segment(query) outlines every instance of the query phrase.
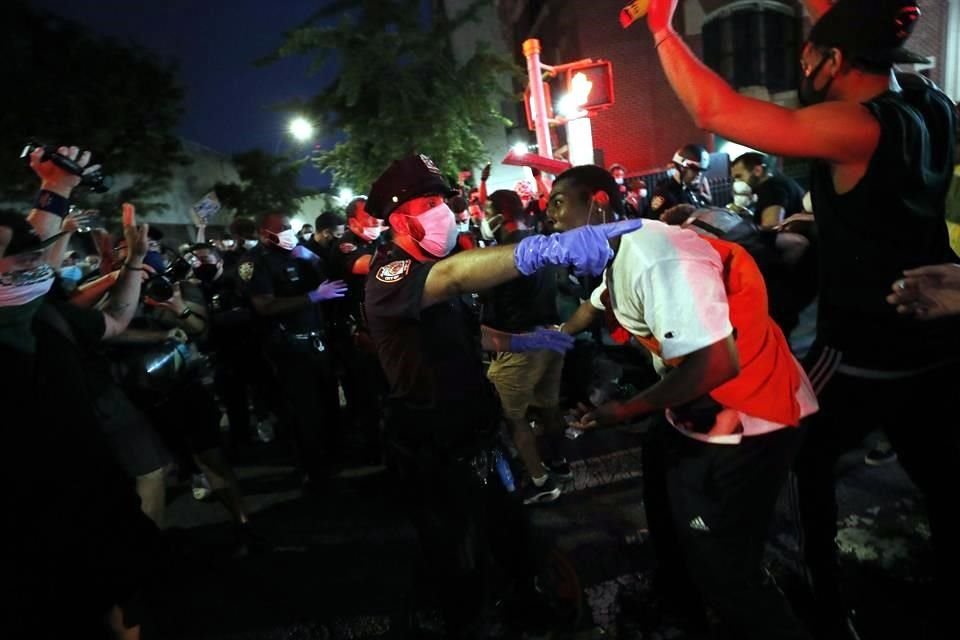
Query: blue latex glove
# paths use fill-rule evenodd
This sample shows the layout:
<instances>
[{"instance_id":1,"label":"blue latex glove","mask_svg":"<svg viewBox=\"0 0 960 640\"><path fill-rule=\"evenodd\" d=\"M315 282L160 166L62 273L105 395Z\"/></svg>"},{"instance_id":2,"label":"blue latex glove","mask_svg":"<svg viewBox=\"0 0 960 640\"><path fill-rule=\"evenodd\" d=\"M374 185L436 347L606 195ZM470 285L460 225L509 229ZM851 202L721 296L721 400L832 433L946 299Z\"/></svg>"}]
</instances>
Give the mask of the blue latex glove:
<instances>
[{"instance_id":1,"label":"blue latex glove","mask_svg":"<svg viewBox=\"0 0 960 640\"><path fill-rule=\"evenodd\" d=\"M291 255L296 258L310 261L311 262L317 262L321 259L317 255L303 245L298 245L291 250Z\"/></svg>"},{"instance_id":2,"label":"blue latex glove","mask_svg":"<svg viewBox=\"0 0 960 640\"><path fill-rule=\"evenodd\" d=\"M521 334L511 334L509 352L522 352L540 350L550 350L560 353L564 353L572 348L575 341L574 337L553 329L537 328L533 332Z\"/></svg>"},{"instance_id":3,"label":"blue latex glove","mask_svg":"<svg viewBox=\"0 0 960 640\"><path fill-rule=\"evenodd\" d=\"M347 285L341 280L330 281L328 280L322 283L313 291L309 292L308 297L312 303L345 297L344 296L348 289Z\"/></svg>"},{"instance_id":4,"label":"blue latex glove","mask_svg":"<svg viewBox=\"0 0 960 640\"><path fill-rule=\"evenodd\" d=\"M514 253L515 265L522 274L529 275L548 265L572 266L576 275L600 275L613 255L608 240L641 228L643 220L637 219L599 225L587 225L567 232L545 236L540 235L524 238L516 247Z\"/></svg>"}]
</instances>

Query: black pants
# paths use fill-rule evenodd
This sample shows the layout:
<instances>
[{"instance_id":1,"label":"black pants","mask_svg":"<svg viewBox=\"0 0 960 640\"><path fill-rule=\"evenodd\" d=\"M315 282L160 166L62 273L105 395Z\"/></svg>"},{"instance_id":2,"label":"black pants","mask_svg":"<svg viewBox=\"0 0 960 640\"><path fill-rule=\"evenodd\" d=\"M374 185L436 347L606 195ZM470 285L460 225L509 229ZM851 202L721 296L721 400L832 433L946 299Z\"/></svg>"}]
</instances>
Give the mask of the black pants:
<instances>
[{"instance_id":1,"label":"black pants","mask_svg":"<svg viewBox=\"0 0 960 640\"><path fill-rule=\"evenodd\" d=\"M537 564L529 537L528 526L517 501L510 498L493 469L479 475L470 460L484 449L483 443L458 447L456 451L408 437L411 426L421 431L431 423L437 424L437 419L426 412L420 417L415 413L390 412L386 433L386 451L389 465L396 473L405 506L416 529L424 556L427 577L438 595L449 638L481 638L480 621L484 610L500 592L495 593L494 568L498 568L510 576L513 585L522 590L525 583L531 585Z\"/></svg>"},{"instance_id":2,"label":"black pants","mask_svg":"<svg viewBox=\"0 0 960 640\"><path fill-rule=\"evenodd\" d=\"M731 637L762 640L808 638L782 594L771 582L762 565L763 552L779 491L782 487L800 441L801 430L792 428L744 438L737 446L703 443L679 433L663 419L653 427L643 448L646 512L658 562L658 578L667 578L659 585L671 594L691 599L699 596L714 607Z\"/></svg>"},{"instance_id":3,"label":"black pants","mask_svg":"<svg viewBox=\"0 0 960 640\"><path fill-rule=\"evenodd\" d=\"M307 343L301 346L293 345L273 344L270 349L270 358L275 368L281 396L285 406L286 424L292 425L299 467L312 479L318 481L330 474L334 452L340 447L338 439L340 414L338 386L329 352L313 350Z\"/></svg>"},{"instance_id":4,"label":"black pants","mask_svg":"<svg viewBox=\"0 0 960 640\"><path fill-rule=\"evenodd\" d=\"M218 350L216 355L215 384L216 391L225 406L232 434L235 439L243 439L249 437L250 417L249 405L251 399L257 419L264 419L271 409L277 411L279 407L271 406L269 399L276 396L276 384L269 365L259 348L246 345L231 345Z\"/></svg>"},{"instance_id":5,"label":"black pants","mask_svg":"<svg viewBox=\"0 0 960 640\"><path fill-rule=\"evenodd\" d=\"M388 385L375 351L360 348L356 345L353 334L346 330L331 331L331 346L338 375L343 387L352 426L356 431L365 449L369 451L379 451L381 441L380 424Z\"/></svg>"},{"instance_id":6,"label":"black pants","mask_svg":"<svg viewBox=\"0 0 960 640\"><path fill-rule=\"evenodd\" d=\"M829 352L814 350L812 359L821 366L811 368L811 379L817 387L820 411L807 419L807 437L797 461L797 483L802 531L801 544L815 595L820 604L826 606L840 601L837 548L835 543L838 511L835 492L835 467L839 456L859 445L867 434L879 427L884 429L904 469L926 498L940 594L945 598L960 571L960 512L957 508L960 461L960 436L950 417L955 415L956 382L960 377L960 365L944 367L919 376L893 380L869 380L830 372Z\"/></svg>"}]
</instances>

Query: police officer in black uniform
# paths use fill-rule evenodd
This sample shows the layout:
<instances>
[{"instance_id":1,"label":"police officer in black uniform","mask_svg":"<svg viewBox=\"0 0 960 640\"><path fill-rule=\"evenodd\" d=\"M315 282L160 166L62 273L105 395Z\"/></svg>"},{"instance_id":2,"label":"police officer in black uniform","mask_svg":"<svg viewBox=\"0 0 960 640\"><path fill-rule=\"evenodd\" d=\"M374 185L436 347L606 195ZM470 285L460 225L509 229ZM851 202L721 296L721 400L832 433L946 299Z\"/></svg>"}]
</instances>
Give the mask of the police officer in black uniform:
<instances>
[{"instance_id":1,"label":"police officer in black uniform","mask_svg":"<svg viewBox=\"0 0 960 640\"><path fill-rule=\"evenodd\" d=\"M511 480L498 479L492 442L500 420L498 405L484 374L471 327L459 295L482 290L533 272L549 264L577 264L580 270L599 273L612 253L603 232L577 238L566 234L526 238L516 245L466 251L448 258L457 243L457 222L445 199L455 194L430 159L420 154L394 162L372 186L365 210L379 219L389 219L394 244L373 260L365 291L366 318L391 390L385 437L390 466L396 471L439 595L448 638L487 638L479 624L490 593L486 568L494 556L513 576L521 592L530 592L536 559L524 542L524 524L516 502L507 498ZM484 348L499 351L521 350L516 335L484 333ZM536 348L557 348L547 329L536 334Z\"/></svg>"},{"instance_id":2,"label":"police officer in black uniform","mask_svg":"<svg viewBox=\"0 0 960 640\"><path fill-rule=\"evenodd\" d=\"M376 464L382 462L380 425L387 384L367 328L363 309L364 287L373 257L384 244L382 233L385 228L380 220L369 215L364 208L366 198L358 197L351 201L346 208L348 230L342 234L328 255L332 276L347 283L348 290L344 299L335 303L338 312L332 328L334 334L332 338L350 417L359 441L358 462ZM317 230L322 229L318 218Z\"/></svg>"},{"instance_id":3,"label":"police officer in black uniform","mask_svg":"<svg viewBox=\"0 0 960 640\"><path fill-rule=\"evenodd\" d=\"M301 239L300 243L324 261L328 267L332 267L333 254L345 233L345 222L342 216L332 211L325 211L318 216L315 221L314 230L307 239Z\"/></svg>"},{"instance_id":4,"label":"police officer in black uniform","mask_svg":"<svg viewBox=\"0 0 960 640\"><path fill-rule=\"evenodd\" d=\"M186 255L205 301L209 316L208 331L201 347L213 358L215 389L224 405L234 438L255 439L266 442L272 439L272 426L267 421L270 405L269 396L276 393L276 385L258 340L250 340L258 332L253 309L237 274L237 268L226 269L223 253L210 244L200 243L192 246ZM256 429L251 428L250 403L252 399L257 421Z\"/></svg>"},{"instance_id":5,"label":"police officer in black uniform","mask_svg":"<svg viewBox=\"0 0 960 640\"><path fill-rule=\"evenodd\" d=\"M317 256L299 244L287 216L275 213L264 216L260 225L260 244L242 257L237 273L246 283L254 309L264 321L268 354L275 368L288 419L294 426L299 461L307 487L319 487L330 472L329 447L339 430L339 402L338 389L324 331L323 302L342 297L345 291L343 282L324 280L323 265ZM322 428L326 437L320 437Z\"/></svg>"},{"instance_id":6,"label":"police officer in black uniform","mask_svg":"<svg viewBox=\"0 0 960 640\"><path fill-rule=\"evenodd\" d=\"M695 208L707 207L712 203L706 183L706 177L702 174L710 167L710 155L702 145L689 144L677 150L672 159L673 165L670 176L662 180L656 185L650 204L650 217L657 219L678 205L689 205ZM664 220L672 224L680 224L689 214L682 214L682 220Z\"/></svg>"}]
</instances>

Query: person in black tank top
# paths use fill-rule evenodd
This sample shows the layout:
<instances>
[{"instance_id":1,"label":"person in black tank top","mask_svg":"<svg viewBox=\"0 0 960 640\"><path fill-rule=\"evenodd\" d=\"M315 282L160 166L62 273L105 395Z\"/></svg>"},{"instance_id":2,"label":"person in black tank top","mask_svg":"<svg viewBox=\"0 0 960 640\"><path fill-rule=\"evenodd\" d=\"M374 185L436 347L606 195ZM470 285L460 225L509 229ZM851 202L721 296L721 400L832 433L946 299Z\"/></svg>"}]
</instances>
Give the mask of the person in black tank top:
<instances>
[{"instance_id":1,"label":"person in black tank top","mask_svg":"<svg viewBox=\"0 0 960 640\"><path fill-rule=\"evenodd\" d=\"M816 605L816 637L851 637L851 623L840 591L835 538L837 530L833 471L837 458L879 425L885 429L910 477L925 495L935 552L939 599L932 600L931 616L946 631L948 580L960 570L960 553L953 542L960 536L960 516L953 507L959 482L952 471L960 462L960 449L940 416L949 414L950 385L960 372L960 318L924 321L901 313L885 301L892 283L913 267L951 260L944 217L944 201L953 167L952 139L957 117L951 101L932 85L915 78L894 76L893 63L926 63L926 59L903 48L921 14L915 0L804 0L815 23L802 50L799 95L803 108L790 109L738 94L725 81L699 62L671 25L676 2L652 0L647 16L656 50L670 84L699 127L769 154L812 159L812 199L820 246L818 334L807 369L817 392L821 410L807 420L807 440L797 465L802 546ZM746 637L785 637L771 632Z\"/></svg>"}]
</instances>

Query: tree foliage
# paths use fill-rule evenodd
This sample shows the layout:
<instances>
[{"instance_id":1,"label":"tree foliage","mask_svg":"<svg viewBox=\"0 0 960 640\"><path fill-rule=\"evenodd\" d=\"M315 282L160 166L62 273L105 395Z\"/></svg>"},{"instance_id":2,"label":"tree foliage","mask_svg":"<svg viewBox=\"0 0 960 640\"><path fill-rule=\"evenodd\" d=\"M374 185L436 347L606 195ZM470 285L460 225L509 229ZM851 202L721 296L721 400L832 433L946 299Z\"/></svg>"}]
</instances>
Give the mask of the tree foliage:
<instances>
[{"instance_id":1,"label":"tree foliage","mask_svg":"<svg viewBox=\"0 0 960 640\"><path fill-rule=\"evenodd\" d=\"M476 166L485 160L482 135L491 127L511 124L500 112L500 102L506 95L502 76L518 71L510 60L481 45L462 65L456 62L452 48L455 29L476 17L489 0L475 0L461 13L448 17L441 10L425 11L422 0L343 0L329 3L303 26L287 34L284 44L271 59L295 55L313 55L313 70L335 67L338 71L333 80L304 106L331 131L342 133L342 140L331 149L316 155L314 160L319 169L332 172L335 182L363 193L391 161L414 152L427 154L447 173L454 176L460 168ZM336 24L329 24L334 16L341 16Z\"/></svg>"},{"instance_id":2,"label":"tree foliage","mask_svg":"<svg viewBox=\"0 0 960 640\"><path fill-rule=\"evenodd\" d=\"M302 162L291 162L287 159L271 155L259 149L255 149L234 155L233 160L242 183L219 183L214 187L218 197L224 206L235 210L235 215L241 217L255 217L265 213L276 212L292 214L297 211L300 199L315 194L310 190L298 187L298 177Z\"/></svg>"},{"instance_id":3,"label":"tree foliage","mask_svg":"<svg viewBox=\"0 0 960 640\"><path fill-rule=\"evenodd\" d=\"M30 7L18 0L7 0L0 12L0 80L5 91L0 123L4 144L0 151L0 171L5 178L0 185L0 199L23 200L37 188L36 179L25 162L18 158L22 146L31 139L48 144L73 144L93 151L96 162L103 164L105 174L132 174L134 181L128 188L112 191L104 197L85 196L105 210L127 198L142 202L167 188L174 165L187 162L174 131L182 113L183 92L177 81L176 69L140 47L97 36L78 24Z\"/></svg>"}]
</instances>

